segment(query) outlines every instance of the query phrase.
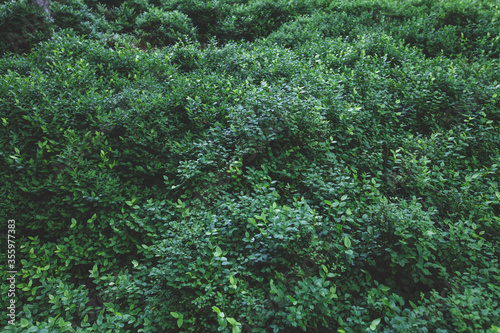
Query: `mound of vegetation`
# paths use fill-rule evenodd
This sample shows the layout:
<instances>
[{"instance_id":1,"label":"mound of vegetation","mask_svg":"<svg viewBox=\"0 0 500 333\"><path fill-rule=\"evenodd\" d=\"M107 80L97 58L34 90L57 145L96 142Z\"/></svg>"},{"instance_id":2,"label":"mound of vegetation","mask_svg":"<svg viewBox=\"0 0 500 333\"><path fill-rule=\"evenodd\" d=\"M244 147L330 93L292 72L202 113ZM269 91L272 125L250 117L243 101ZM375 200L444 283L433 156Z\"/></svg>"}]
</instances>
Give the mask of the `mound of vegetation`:
<instances>
[{"instance_id":1,"label":"mound of vegetation","mask_svg":"<svg viewBox=\"0 0 500 333\"><path fill-rule=\"evenodd\" d=\"M27 0L0 3L0 57L0 153L2 244L15 244L1 251L2 332L500 332L500 60L500 10L493 1L437 0L127 0L123 1L51 0L50 15ZM15 319L8 317L11 299L15 299ZM16 271L14 298L9 278ZM15 270L6 264L14 252Z\"/></svg>"}]
</instances>

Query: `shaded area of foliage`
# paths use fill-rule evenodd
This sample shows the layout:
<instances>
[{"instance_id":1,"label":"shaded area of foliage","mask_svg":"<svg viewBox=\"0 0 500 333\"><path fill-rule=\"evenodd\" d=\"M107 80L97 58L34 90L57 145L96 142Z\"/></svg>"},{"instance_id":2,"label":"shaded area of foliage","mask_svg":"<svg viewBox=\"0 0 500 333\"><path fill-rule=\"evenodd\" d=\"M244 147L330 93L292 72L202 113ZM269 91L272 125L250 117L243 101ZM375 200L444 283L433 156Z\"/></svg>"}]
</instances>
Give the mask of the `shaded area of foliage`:
<instances>
[{"instance_id":1,"label":"shaded area of foliage","mask_svg":"<svg viewBox=\"0 0 500 333\"><path fill-rule=\"evenodd\" d=\"M52 0L51 19L25 1L2 3L0 26L10 33L0 37L0 132L1 216L16 220L17 324L4 327L5 332L363 332L497 332L500 325L500 226L499 41L498 6L489 1L375 0L335 1L309 0L280 1L150 0L99 1ZM7 295L6 269L1 268L2 295ZM36 24L25 26L23 18L37 18ZM1 308L0 317L7 318L6 306ZM2 263L7 263L7 251L2 251Z\"/></svg>"},{"instance_id":2,"label":"shaded area of foliage","mask_svg":"<svg viewBox=\"0 0 500 333\"><path fill-rule=\"evenodd\" d=\"M40 7L32 5L26 1L17 2L13 1L0 4L0 54L11 52L21 53L29 51L33 45L43 40L49 39L52 33L48 16Z\"/></svg>"}]
</instances>

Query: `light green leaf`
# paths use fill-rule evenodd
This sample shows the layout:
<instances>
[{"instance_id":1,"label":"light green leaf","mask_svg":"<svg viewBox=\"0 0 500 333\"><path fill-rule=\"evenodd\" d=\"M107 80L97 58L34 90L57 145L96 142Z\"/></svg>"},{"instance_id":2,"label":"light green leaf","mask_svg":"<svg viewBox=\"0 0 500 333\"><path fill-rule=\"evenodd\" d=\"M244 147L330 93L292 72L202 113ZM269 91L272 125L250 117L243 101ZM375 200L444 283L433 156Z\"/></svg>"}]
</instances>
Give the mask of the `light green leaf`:
<instances>
[{"instance_id":1,"label":"light green leaf","mask_svg":"<svg viewBox=\"0 0 500 333\"><path fill-rule=\"evenodd\" d=\"M258 226L254 218L249 218L248 221L250 224L256 227L258 227Z\"/></svg>"},{"instance_id":2,"label":"light green leaf","mask_svg":"<svg viewBox=\"0 0 500 333\"><path fill-rule=\"evenodd\" d=\"M270 287L271 289L270 293L276 293L277 295L277 289L275 285L273 280L271 279L270 283Z\"/></svg>"},{"instance_id":3,"label":"light green leaf","mask_svg":"<svg viewBox=\"0 0 500 333\"><path fill-rule=\"evenodd\" d=\"M95 222L94 221L97 217L96 213L95 215L94 213L93 215L88 221L87 219L87 223L91 224L91 223Z\"/></svg>"},{"instance_id":4,"label":"light green leaf","mask_svg":"<svg viewBox=\"0 0 500 333\"><path fill-rule=\"evenodd\" d=\"M347 249L349 249L351 246L351 242L348 235L347 234L344 238L344 244Z\"/></svg>"},{"instance_id":5,"label":"light green leaf","mask_svg":"<svg viewBox=\"0 0 500 333\"><path fill-rule=\"evenodd\" d=\"M370 329L373 331L375 331L377 327L381 321L381 318L379 318L374 320L373 320L370 325Z\"/></svg>"},{"instance_id":6,"label":"light green leaf","mask_svg":"<svg viewBox=\"0 0 500 333\"><path fill-rule=\"evenodd\" d=\"M214 255L216 257L220 257L222 255L222 251L220 247L218 246L217 245Z\"/></svg>"}]
</instances>

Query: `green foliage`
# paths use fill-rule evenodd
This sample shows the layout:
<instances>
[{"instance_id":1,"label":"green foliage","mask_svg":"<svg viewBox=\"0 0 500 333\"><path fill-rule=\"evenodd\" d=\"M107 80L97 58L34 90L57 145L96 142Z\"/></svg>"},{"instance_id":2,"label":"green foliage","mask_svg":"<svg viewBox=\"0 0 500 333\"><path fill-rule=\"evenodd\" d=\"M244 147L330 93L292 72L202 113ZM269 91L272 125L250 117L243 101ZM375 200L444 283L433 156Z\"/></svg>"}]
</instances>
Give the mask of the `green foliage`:
<instances>
[{"instance_id":1,"label":"green foliage","mask_svg":"<svg viewBox=\"0 0 500 333\"><path fill-rule=\"evenodd\" d=\"M13 1L3 2L0 6L0 31L2 31L0 38L0 55L8 52L21 53L28 52L33 46L41 41L48 39L52 33L52 28L46 12L40 7L34 6L26 0L24 1Z\"/></svg>"},{"instance_id":2,"label":"green foliage","mask_svg":"<svg viewBox=\"0 0 500 333\"><path fill-rule=\"evenodd\" d=\"M260 0L244 5L234 6L229 14L220 23L218 35L224 40L238 40L243 39L251 41L260 37L266 36L291 18L291 14L289 8L282 1Z\"/></svg>"},{"instance_id":3,"label":"green foliage","mask_svg":"<svg viewBox=\"0 0 500 333\"><path fill-rule=\"evenodd\" d=\"M109 8L101 7L101 10L108 21L112 22L113 30L120 33L130 33L134 31L137 16L147 11L149 7L147 0L125 0L119 7L115 7Z\"/></svg>"},{"instance_id":4,"label":"green foliage","mask_svg":"<svg viewBox=\"0 0 500 333\"><path fill-rule=\"evenodd\" d=\"M152 7L147 11L137 17L136 22L137 32L144 42L150 43L154 46L166 46L181 41L195 41L195 30L188 16L180 12L176 11L167 12L157 7Z\"/></svg>"},{"instance_id":5,"label":"green foliage","mask_svg":"<svg viewBox=\"0 0 500 333\"><path fill-rule=\"evenodd\" d=\"M297 47L310 40L320 40L331 37L346 37L352 35L360 19L353 15L348 15L344 12L327 14L320 12L316 12L308 16L301 16L294 20L283 25L276 31L271 34L266 40L276 42L287 47Z\"/></svg>"},{"instance_id":6,"label":"green foliage","mask_svg":"<svg viewBox=\"0 0 500 333\"><path fill-rule=\"evenodd\" d=\"M500 80L498 8L489 1L434 0L272 1L131 0L106 2L67 0L52 2L52 21L26 2L3 2L2 26L17 22L9 32L27 34L21 47L4 38L0 58L0 139L1 215L16 219L16 324L1 328L6 332L497 332L500 321L500 246L500 149L499 110ZM22 30L18 19L25 12L43 18L44 25ZM2 265L0 292L8 294L7 271Z\"/></svg>"},{"instance_id":7,"label":"green foliage","mask_svg":"<svg viewBox=\"0 0 500 333\"><path fill-rule=\"evenodd\" d=\"M197 29L197 32L200 40L207 41L217 28L220 21L229 14L231 6L225 2L219 1L195 0L169 0L167 1L160 1L162 9L171 11L176 10L181 12L189 17Z\"/></svg>"},{"instance_id":8,"label":"green foliage","mask_svg":"<svg viewBox=\"0 0 500 333\"><path fill-rule=\"evenodd\" d=\"M83 0L66 0L64 1L57 1L51 2L51 9L53 22L58 29L74 29L79 34L85 35L94 34L99 31L105 30L107 25L104 21L94 14L90 10Z\"/></svg>"}]
</instances>

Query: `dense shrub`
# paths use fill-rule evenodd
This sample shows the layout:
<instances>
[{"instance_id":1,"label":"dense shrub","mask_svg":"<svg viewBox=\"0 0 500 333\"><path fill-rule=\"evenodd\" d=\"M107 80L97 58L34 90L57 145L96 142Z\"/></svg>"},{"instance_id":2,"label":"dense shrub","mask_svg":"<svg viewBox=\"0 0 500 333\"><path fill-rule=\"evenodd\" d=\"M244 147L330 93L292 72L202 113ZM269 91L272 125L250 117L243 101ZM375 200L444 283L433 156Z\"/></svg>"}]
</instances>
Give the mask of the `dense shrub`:
<instances>
[{"instance_id":1,"label":"dense shrub","mask_svg":"<svg viewBox=\"0 0 500 333\"><path fill-rule=\"evenodd\" d=\"M330 37L346 37L351 35L355 30L358 20L356 16L350 16L345 13L338 13L326 14L317 12L309 16L302 16L291 22L284 24L276 31L271 34L266 40L272 41L288 47L297 47L308 40L313 40L322 39Z\"/></svg>"},{"instance_id":2,"label":"dense shrub","mask_svg":"<svg viewBox=\"0 0 500 333\"><path fill-rule=\"evenodd\" d=\"M0 29L1 33L0 40L0 55L9 52L20 53L27 52L36 44L51 37L52 31L52 27L46 12L38 6L34 6L27 0L23 1L11 1L5 2L0 5Z\"/></svg>"},{"instance_id":3,"label":"dense shrub","mask_svg":"<svg viewBox=\"0 0 500 333\"><path fill-rule=\"evenodd\" d=\"M205 42L209 39L209 36L215 32L219 23L229 12L230 6L224 2L217 1L197 0L169 0L167 1L161 1L161 7L165 10L177 10L188 16L191 20L196 28L200 39Z\"/></svg>"},{"instance_id":4,"label":"dense shrub","mask_svg":"<svg viewBox=\"0 0 500 333\"><path fill-rule=\"evenodd\" d=\"M2 327L5 332L412 332L498 332L499 315L500 199L499 60L498 13L489 2L414 0L386 1L235 1L127 0L104 3L71 1L53 3L55 35L25 53L0 56L0 139L1 215L16 220L16 324ZM0 291L6 296L9 289L5 264L0 272ZM2 8L33 9L22 3L4 3ZM1 251L1 261L7 263L7 251Z\"/></svg>"},{"instance_id":5,"label":"dense shrub","mask_svg":"<svg viewBox=\"0 0 500 333\"><path fill-rule=\"evenodd\" d=\"M120 33L130 33L134 31L137 16L141 15L148 10L149 6L147 0L127 0L117 7L113 7L108 9L103 9L104 15L106 16L107 20L112 22L113 30Z\"/></svg>"},{"instance_id":6,"label":"dense shrub","mask_svg":"<svg viewBox=\"0 0 500 333\"><path fill-rule=\"evenodd\" d=\"M186 15L177 11L166 12L157 7L151 7L148 11L140 15L136 20L137 33L142 38L144 42L150 43L154 46L165 46L174 44L179 41L196 41L196 33L191 21Z\"/></svg>"},{"instance_id":7,"label":"dense shrub","mask_svg":"<svg viewBox=\"0 0 500 333\"><path fill-rule=\"evenodd\" d=\"M245 40L252 41L257 38L267 36L291 18L291 13L289 9L283 2L279 2L267 0L260 0L244 5L234 6L231 11L219 25L216 35L221 37L224 40Z\"/></svg>"},{"instance_id":8,"label":"dense shrub","mask_svg":"<svg viewBox=\"0 0 500 333\"><path fill-rule=\"evenodd\" d=\"M75 30L78 34L87 35L102 31L106 29L107 25L102 19L93 14L88 6L81 0L66 0L62 1L55 1L51 3L52 16L55 26L59 29L66 29L70 28Z\"/></svg>"}]
</instances>

